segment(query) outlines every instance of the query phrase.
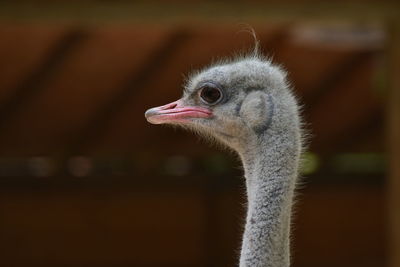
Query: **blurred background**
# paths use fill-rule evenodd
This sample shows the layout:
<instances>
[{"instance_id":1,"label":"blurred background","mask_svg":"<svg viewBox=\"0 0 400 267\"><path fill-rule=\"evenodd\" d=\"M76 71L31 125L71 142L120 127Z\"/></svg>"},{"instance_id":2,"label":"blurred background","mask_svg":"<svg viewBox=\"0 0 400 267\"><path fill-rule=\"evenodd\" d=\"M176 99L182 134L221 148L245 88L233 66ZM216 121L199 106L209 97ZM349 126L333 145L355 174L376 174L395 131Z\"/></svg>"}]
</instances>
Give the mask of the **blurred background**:
<instances>
[{"instance_id":1,"label":"blurred background","mask_svg":"<svg viewBox=\"0 0 400 267\"><path fill-rule=\"evenodd\" d=\"M160 267L199 266L235 266L239 253L244 214L244 186L240 164L236 157L204 143L190 133L148 124L143 116L145 109L174 101L180 97L185 75L218 59L251 49L254 39L242 29L254 27L264 52L287 70L295 91L304 106L304 117L311 135L309 148L302 171L303 185L299 191L293 233L293 267L400 266L399 251L400 171L398 166L400 150L399 90L399 5L393 2L361 1L350 4L342 2L327 4L318 2L286 3L236 2L166 1L134 3L130 1L16 1L0 3L0 266L129 266Z\"/></svg>"}]
</instances>

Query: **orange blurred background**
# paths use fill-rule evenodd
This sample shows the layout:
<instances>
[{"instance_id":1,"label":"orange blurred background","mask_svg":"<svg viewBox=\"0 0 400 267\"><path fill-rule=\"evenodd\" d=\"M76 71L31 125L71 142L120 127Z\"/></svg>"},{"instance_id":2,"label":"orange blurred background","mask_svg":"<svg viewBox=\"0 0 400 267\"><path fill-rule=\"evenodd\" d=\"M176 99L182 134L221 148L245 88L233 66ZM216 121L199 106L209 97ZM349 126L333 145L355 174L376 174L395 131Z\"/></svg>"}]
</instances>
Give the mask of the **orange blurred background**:
<instances>
[{"instance_id":1,"label":"orange blurred background","mask_svg":"<svg viewBox=\"0 0 400 267\"><path fill-rule=\"evenodd\" d=\"M311 137L302 172L303 184L299 190L294 222L293 245L293 267L397 266L390 261L392 248L390 214L397 206L389 208L387 184L391 185L387 147L392 145L387 133L389 91L391 87L391 50L394 42L387 24L393 17L393 6L368 2L349 5L294 3L289 1L286 5L239 1L232 3L162 1L138 4L126 1L46 2L1 2L0 12L0 266L200 266L235 266L238 258L244 213L244 185L239 161L235 157L206 144L190 133L148 124L144 118L144 110L178 99L181 94L185 75L218 59L251 49L254 39L242 29L250 26L255 29L264 52L287 70L296 93L304 106L304 115Z\"/></svg>"}]
</instances>

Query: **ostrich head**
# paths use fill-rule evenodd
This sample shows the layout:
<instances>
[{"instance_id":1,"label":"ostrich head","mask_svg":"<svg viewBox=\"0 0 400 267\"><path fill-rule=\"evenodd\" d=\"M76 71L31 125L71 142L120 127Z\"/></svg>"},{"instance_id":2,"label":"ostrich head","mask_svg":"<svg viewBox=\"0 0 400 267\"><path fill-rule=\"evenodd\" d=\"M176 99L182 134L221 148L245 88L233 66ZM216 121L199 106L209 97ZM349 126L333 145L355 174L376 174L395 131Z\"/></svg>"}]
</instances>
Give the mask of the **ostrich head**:
<instances>
[{"instance_id":1,"label":"ostrich head","mask_svg":"<svg viewBox=\"0 0 400 267\"><path fill-rule=\"evenodd\" d=\"M181 99L166 105L150 109L145 114L148 121L155 124L174 124L192 129L203 135L212 137L236 151L242 159L245 172L248 201L248 208L239 267L262 266L287 267L290 263L289 237L290 221L290 212L296 180L301 146L301 130L297 104L286 81L284 71L259 55L253 55L212 66L192 76L188 81Z\"/></svg>"},{"instance_id":2,"label":"ostrich head","mask_svg":"<svg viewBox=\"0 0 400 267\"><path fill-rule=\"evenodd\" d=\"M285 72L267 60L258 55L251 55L212 66L191 76L186 84L182 98L169 104L147 110L145 116L150 123L157 124L174 124L189 128L204 135L213 137L224 144L242 154L248 149L258 145L267 137L286 132L293 132L297 125L296 117L297 113L295 101L289 90L285 78Z\"/></svg>"}]
</instances>

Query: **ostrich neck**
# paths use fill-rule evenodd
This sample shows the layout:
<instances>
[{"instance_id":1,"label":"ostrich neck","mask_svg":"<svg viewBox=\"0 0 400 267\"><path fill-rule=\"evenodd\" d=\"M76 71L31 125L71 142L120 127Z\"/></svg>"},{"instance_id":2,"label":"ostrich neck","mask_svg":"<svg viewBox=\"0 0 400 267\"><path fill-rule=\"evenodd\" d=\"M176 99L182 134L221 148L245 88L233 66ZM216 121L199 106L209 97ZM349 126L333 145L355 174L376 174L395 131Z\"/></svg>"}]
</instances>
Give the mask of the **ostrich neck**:
<instances>
[{"instance_id":1,"label":"ostrich neck","mask_svg":"<svg viewBox=\"0 0 400 267\"><path fill-rule=\"evenodd\" d=\"M254 149L241 153L245 173L248 202L246 224L243 239L240 262L240 267L286 267L290 265L290 252L289 243L290 221L291 209L294 189L297 175L298 161L300 150L294 139L280 135L279 138L267 138L257 141L257 146L250 146Z\"/></svg>"}]
</instances>

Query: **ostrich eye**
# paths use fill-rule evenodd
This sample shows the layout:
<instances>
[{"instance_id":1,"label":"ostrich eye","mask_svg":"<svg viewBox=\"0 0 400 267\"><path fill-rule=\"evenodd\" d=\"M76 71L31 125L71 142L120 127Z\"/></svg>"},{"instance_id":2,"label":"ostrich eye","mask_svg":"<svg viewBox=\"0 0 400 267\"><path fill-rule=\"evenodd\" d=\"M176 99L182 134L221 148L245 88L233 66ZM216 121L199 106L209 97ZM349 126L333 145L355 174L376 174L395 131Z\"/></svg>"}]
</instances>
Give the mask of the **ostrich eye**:
<instances>
[{"instance_id":1,"label":"ostrich eye","mask_svg":"<svg viewBox=\"0 0 400 267\"><path fill-rule=\"evenodd\" d=\"M204 85L200 90L200 93L199 93L201 100L207 104L217 104L222 98L222 92L216 86L211 84L206 84L208 85Z\"/></svg>"}]
</instances>

